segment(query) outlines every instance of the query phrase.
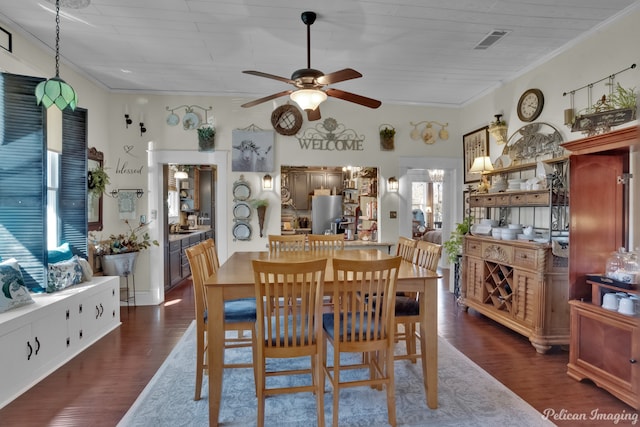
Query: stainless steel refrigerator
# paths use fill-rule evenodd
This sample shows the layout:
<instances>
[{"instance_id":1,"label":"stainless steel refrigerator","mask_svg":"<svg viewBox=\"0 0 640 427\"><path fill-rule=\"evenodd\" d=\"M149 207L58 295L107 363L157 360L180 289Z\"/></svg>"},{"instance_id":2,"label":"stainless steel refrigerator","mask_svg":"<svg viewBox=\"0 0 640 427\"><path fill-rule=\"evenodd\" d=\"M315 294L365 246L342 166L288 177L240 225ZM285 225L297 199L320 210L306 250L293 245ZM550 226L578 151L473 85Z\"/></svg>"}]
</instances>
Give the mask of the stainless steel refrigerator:
<instances>
[{"instance_id":1,"label":"stainless steel refrigerator","mask_svg":"<svg viewBox=\"0 0 640 427\"><path fill-rule=\"evenodd\" d=\"M336 195L319 195L312 197L312 234L324 234L325 230L331 230L331 224L336 218L340 218L342 215L342 196Z\"/></svg>"}]
</instances>

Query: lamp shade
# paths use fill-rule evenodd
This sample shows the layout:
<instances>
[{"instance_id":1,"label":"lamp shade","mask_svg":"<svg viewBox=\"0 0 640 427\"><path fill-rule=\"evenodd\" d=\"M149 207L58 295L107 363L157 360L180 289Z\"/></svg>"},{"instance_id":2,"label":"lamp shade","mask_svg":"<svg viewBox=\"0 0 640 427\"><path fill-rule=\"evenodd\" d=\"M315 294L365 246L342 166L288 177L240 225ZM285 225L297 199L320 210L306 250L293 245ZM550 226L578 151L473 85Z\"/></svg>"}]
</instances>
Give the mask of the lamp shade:
<instances>
[{"instance_id":1,"label":"lamp shade","mask_svg":"<svg viewBox=\"0 0 640 427\"><path fill-rule=\"evenodd\" d=\"M494 169L489 156L484 156L480 157L475 158L471 168L470 168L469 172L476 173L480 173L488 171L492 171Z\"/></svg>"},{"instance_id":2,"label":"lamp shade","mask_svg":"<svg viewBox=\"0 0 640 427\"><path fill-rule=\"evenodd\" d=\"M178 171L174 173L174 178L177 179L188 179L188 173L184 171Z\"/></svg>"},{"instance_id":3,"label":"lamp shade","mask_svg":"<svg viewBox=\"0 0 640 427\"><path fill-rule=\"evenodd\" d=\"M315 110L321 103L327 99L327 95L324 91L320 90L312 89L299 89L290 94L290 98L299 105L300 108L304 110Z\"/></svg>"},{"instance_id":4,"label":"lamp shade","mask_svg":"<svg viewBox=\"0 0 640 427\"><path fill-rule=\"evenodd\" d=\"M38 105L42 103L47 109L53 105L55 105L62 111L69 106L73 111L76 108L78 99L77 100L77 95L73 88L63 80L56 76L48 80L42 82L37 85L35 92L37 103Z\"/></svg>"}]
</instances>

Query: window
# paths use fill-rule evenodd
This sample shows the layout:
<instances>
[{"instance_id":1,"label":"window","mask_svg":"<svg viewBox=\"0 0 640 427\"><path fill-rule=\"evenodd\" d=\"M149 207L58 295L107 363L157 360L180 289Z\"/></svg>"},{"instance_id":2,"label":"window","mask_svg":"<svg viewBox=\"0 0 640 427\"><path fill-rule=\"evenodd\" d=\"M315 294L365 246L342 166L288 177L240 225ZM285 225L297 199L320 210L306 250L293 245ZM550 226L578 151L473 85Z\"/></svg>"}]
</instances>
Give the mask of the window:
<instances>
[{"instance_id":1,"label":"window","mask_svg":"<svg viewBox=\"0 0 640 427\"><path fill-rule=\"evenodd\" d=\"M53 249L58 246L59 236L59 214L58 209L59 179L60 154L53 151L48 151L47 154L47 249Z\"/></svg>"}]
</instances>

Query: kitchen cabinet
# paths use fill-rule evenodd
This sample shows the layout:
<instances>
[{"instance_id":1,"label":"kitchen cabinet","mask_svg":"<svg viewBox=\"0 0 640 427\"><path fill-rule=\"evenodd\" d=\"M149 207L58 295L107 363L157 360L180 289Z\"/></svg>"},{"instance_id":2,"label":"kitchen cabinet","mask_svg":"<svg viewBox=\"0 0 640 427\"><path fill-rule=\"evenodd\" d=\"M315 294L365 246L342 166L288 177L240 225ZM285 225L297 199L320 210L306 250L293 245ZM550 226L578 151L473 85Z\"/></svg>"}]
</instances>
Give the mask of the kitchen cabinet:
<instances>
[{"instance_id":1,"label":"kitchen cabinet","mask_svg":"<svg viewBox=\"0 0 640 427\"><path fill-rule=\"evenodd\" d=\"M640 325L637 317L625 315L601 308L600 292L619 291L638 294L637 284L632 290L610 288L587 280L587 274L603 272L608 256L620 247L626 247L630 216L626 207L629 190L629 156L631 150L636 150L640 144L637 127L631 127L566 143L562 145L571 152L571 187L570 210L571 226L569 252L571 312L571 336L568 375L577 380L590 379L597 385L636 409L640 409L640 366L637 362L640 358Z\"/></svg>"},{"instance_id":2,"label":"kitchen cabinet","mask_svg":"<svg viewBox=\"0 0 640 427\"><path fill-rule=\"evenodd\" d=\"M182 270L181 249L182 249L180 239L175 241L170 241L169 244L169 282L165 286L165 291L178 284L182 279Z\"/></svg>"},{"instance_id":3,"label":"kitchen cabinet","mask_svg":"<svg viewBox=\"0 0 640 427\"><path fill-rule=\"evenodd\" d=\"M290 174L289 181L291 186L290 190L294 206L298 211L310 209L310 201L308 181L308 177L306 172L295 172Z\"/></svg>"},{"instance_id":4,"label":"kitchen cabinet","mask_svg":"<svg viewBox=\"0 0 640 427\"><path fill-rule=\"evenodd\" d=\"M499 323L527 337L538 353L545 353L554 345L569 344L568 273L567 264L552 253L551 245L544 243L534 243L523 241L502 241L487 237L467 235L464 240L461 302L467 309L472 308Z\"/></svg>"},{"instance_id":5,"label":"kitchen cabinet","mask_svg":"<svg viewBox=\"0 0 640 427\"><path fill-rule=\"evenodd\" d=\"M312 207L310 201L315 189L325 188L333 191L334 186L336 189L336 194L341 194L343 185L343 176L341 172L309 171L296 171L294 172L289 172L288 180L290 188L289 189L295 208L299 211L309 210Z\"/></svg>"},{"instance_id":6,"label":"kitchen cabinet","mask_svg":"<svg viewBox=\"0 0 640 427\"><path fill-rule=\"evenodd\" d=\"M197 244L206 239L213 236L213 229L206 229L188 233L174 234L170 235L168 247L168 269L167 280L165 283L165 292L191 275L190 267L186 253L186 249Z\"/></svg>"},{"instance_id":7,"label":"kitchen cabinet","mask_svg":"<svg viewBox=\"0 0 640 427\"><path fill-rule=\"evenodd\" d=\"M0 313L0 385L0 406L1 408L112 330L120 325L119 292L119 277L109 276L96 276L89 282L83 283L52 294L40 294L32 296L36 303Z\"/></svg>"}]
</instances>

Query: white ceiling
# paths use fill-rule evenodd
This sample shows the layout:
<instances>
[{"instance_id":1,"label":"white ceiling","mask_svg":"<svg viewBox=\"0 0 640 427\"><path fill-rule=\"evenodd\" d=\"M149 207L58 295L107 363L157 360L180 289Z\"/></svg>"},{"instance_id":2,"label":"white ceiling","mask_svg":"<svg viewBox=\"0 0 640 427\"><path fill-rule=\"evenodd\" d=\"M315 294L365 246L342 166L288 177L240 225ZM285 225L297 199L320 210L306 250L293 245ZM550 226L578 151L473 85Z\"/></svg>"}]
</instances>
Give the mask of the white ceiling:
<instances>
[{"instance_id":1,"label":"white ceiling","mask_svg":"<svg viewBox=\"0 0 640 427\"><path fill-rule=\"evenodd\" d=\"M129 92L238 96L250 100L292 88L284 82L243 74L241 70L256 70L288 78L295 69L306 68L306 27L300 19L301 11L312 10L319 15L311 30L311 67L328 73L349 67L358 70L364 77L335 84L336 88L381 100L386 103L446 106L460 106L523 73L599 27L638 6L639 1L624 0L298 0L93 0L85 9L60 8L77 20L61 19L61 58L110 91ZM0 16L23 35L55 49L55 5L55 0L0 0ZM474 50L475 46L494 29L511 31L506 37L487 50ZM55 70L52 60L51 76ZM82 0L63 0L77 3Z\"/></svg>"}]
</instances>

